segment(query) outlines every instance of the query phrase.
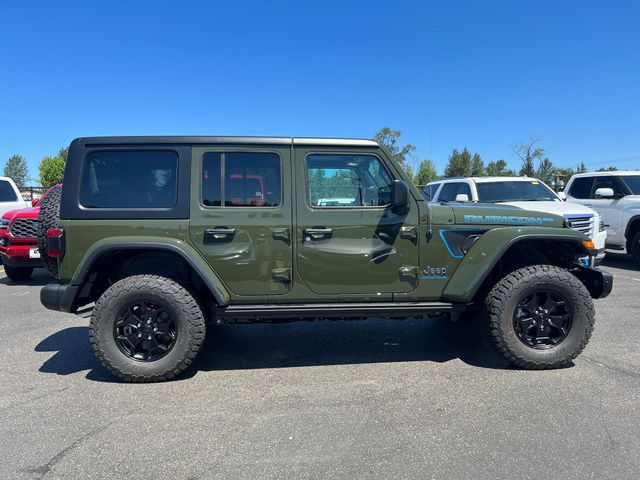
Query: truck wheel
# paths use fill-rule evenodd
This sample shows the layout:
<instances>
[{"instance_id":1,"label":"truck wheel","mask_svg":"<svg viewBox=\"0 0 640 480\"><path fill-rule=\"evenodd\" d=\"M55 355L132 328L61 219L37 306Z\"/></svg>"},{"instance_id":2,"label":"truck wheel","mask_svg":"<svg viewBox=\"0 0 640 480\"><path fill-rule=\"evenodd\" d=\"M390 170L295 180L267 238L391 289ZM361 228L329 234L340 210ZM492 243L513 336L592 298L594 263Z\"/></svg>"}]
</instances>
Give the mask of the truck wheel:
<instances>
[{"instance_id":1,"label":"truck wheel","mask_svg":"<svg viewBox=\"0 0 640 480\"><path fill-rule=\"evenodd\" d=\"M30 278L33 271L33 267L17 267L5 265L4 267L7 277L13 280L26 280Z\"/></svg>"},{"instance_id":2,"label":"truck wheel","mask_svg":"<svg viewBox=\"0 0 640 480\"><path fill-rule=\"evenodd\" d=\"M593 302L585 286L574 276L565 270L549 265L537 265L519 269L506 276L493 287L486 299L490 337L497 350L511 363L519 367L529 369L549 369L567 366L586 346L593 331L595 322Z\"/></svg>"},{"instance_id":3,"label":"truck wheel","mask_svg":"<svg viewBox=\"0 0 640 480\"><path fill-rule=\"evenodd\" d=\"M58 274L58 259L48 255L47 236L47 230L57 228L59 223L60 205L62 187L54 187L40 204L40 208L37 225L37 234L38 246L43 264L49 273L56 277Z\"/></svg>"},{"instance_id":4,"label":"truck wheel","mask_svg":"<svg viewBox=\"0 0 640 480\"><path fill-rule=\"evenodd\" d=\"M171 279L154 275L137 275L125 278L113 284L96 302L90 322L90 342L96 355L104 367L119 378L129 382L152 382L168 380L186 369L197 357L205 337L205 320L199 304L187 290Z\"/></svg>"},{"instance_id":5,"label":"truck wheel","mask_svg":"<svg viewBox=\"0 0 640 480\"><path fill-rule=\"evenodd\" d=\"M632 239L630 246L630 253L637 264L640 264L640 231L636 232Z\"/></svg>"}]
</instances>

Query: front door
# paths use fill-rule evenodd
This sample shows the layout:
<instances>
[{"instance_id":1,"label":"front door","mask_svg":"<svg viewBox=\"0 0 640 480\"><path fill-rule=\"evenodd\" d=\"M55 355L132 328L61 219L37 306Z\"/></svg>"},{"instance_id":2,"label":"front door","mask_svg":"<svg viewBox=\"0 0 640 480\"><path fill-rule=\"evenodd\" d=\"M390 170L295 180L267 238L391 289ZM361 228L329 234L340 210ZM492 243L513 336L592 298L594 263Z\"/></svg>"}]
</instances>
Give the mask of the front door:
<instances>
[{"instance_id":1,"label":"front door","mask_svg":"<svg viewBox=\"0 0 640 480\"><path fill-rule=\"evenodd\" d=\"M290 148L241 148L193 147L193 164L199 170L192 173L190 238L232 293L241 296L254 296L261 297L284 294L290 290L292 274L292 251L291 238L292 206L291 189L283 187L291 185Z\"/></svg>"},{"instance_id":2,"label":"front door","mask_svg":"<svg viewBox=\"0 0 640 480\"><path fill-rule=\"evenodd\" d=\"M624 229L622 225L622 209L619 204L627 192L625 187L617 176L596 176L592 187L591 196L590 194L592 204L590 206L600 214L601 219L606 226L608 238L607 242L613 244L624 245ZM614 198L596 198L595 191L601 188L611 188L614 193Z\"/></svg>"},{"instance_id":3,"label":"front door","mask_svg":"<svg viewBox=\"0 0 640 480\"><path fill-rule=\"evenodd\" d=\"M369 295L410 292L416 288L418 268L418 211L414 200L407 214L394 213L390 207L390 195L393 173L383 159L370 152L324 150L299 148L295 152L297 215L296 235L297 247L297 270L303 282L316 294L339 295Z\"/></svg>"}]
</instances>

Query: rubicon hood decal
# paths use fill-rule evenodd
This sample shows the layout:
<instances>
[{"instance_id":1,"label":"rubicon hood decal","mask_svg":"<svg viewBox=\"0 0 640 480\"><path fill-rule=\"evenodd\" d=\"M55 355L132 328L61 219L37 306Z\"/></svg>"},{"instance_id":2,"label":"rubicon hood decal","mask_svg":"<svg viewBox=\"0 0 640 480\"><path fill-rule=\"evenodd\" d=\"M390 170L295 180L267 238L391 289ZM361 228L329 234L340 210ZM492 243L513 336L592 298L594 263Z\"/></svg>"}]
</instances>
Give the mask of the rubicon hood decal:
<instances>
[{"instance_id":1,"label":"rubicon hood decal","mask_svg":"<svg viewBox=\"0 0 640 480\"><path fill-rule=\"evenodd\" d=\"M555 218L547 217L525 216L508 215L510 216L496 215L464 215L464 222L472 224L498 224L521 225L543 225L546 223L553 223Z\"/></svg>"}]
</instances>

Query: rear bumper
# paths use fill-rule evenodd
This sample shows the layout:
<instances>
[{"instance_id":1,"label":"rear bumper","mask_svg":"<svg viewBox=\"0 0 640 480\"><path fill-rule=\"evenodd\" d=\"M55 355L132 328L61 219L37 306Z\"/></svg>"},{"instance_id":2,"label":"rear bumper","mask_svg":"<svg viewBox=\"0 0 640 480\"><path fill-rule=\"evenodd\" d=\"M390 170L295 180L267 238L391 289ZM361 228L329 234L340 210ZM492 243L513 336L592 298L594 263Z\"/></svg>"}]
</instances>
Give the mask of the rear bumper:
<instances>
[{"instance_id":1,"label":"rear bumper","mask_svg":"<svg viewBox=\"0 0 640 480\"><path fill-rule=\"evenodd\" d=\"M598 299L607 297L611 292L613 284L613 275L609 272L596 268L592 268L580 267L575 273L575 274L587 288L592 298Z\"/></svg>"},{"instance_id":2,"label":"rear bumper","mask_svg":"<svg viewBox=\"0 0 640 480\"><path fill-rule=\"evenodd\" d=\"M76 298L79 286L51 283L43 287L40 292L40 298L42 305L51 310L66 312L70 312L74 311L74 302Z\"/></svg>"}]
</instances>

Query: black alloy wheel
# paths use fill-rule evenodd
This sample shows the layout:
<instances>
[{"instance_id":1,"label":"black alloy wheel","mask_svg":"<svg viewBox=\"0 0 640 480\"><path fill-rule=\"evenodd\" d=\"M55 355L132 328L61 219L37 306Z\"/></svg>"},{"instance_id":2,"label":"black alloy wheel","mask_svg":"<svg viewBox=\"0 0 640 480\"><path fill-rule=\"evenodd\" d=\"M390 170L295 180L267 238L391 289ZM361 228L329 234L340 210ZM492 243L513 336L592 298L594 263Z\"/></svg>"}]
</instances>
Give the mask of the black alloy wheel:
<instances>
[{"instance_id":1,"label":"black alloy wheel","mask_svg":"<svg viewBox=\"0 0 640 480\"><path fill-rule=\"evenodd\" d=\"M178 334L177 324L168 308L156 302L144 300L133 302L120 313L114 324L114 339L118 347L127 357L141 361L150 362L160 359L170 352L176 342Z\"/></svg>"},{"instance_id":2,"label":"black alloy wheel","mask_svg":"<svg viewBox=\"0 0 640 480\"><path fill-rule=\"evenodd\" d=\"M566 338L570 331L572 323L572 315L566 299L558 293L550 290L537 290L524 298L518 304L514 312L513 319L514 329L519 339L527 346L536 349L546 349L551 348L559 344Z\"/></svg>"}]
</instances>

